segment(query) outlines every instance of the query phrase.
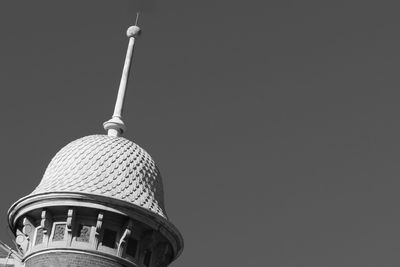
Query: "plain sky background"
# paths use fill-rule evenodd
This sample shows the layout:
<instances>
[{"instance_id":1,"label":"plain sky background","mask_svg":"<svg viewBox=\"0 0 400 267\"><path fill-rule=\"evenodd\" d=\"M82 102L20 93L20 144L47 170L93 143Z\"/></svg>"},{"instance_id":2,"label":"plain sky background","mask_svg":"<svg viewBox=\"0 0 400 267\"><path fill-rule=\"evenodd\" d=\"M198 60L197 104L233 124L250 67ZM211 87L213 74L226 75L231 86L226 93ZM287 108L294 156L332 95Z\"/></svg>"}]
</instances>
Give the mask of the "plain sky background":
<instances>
[{"instance_id":1,"label":"plain sky background","mask_svg":"<svg viewBox=\"0 0 400 267\"><path fill-rule=\"evenodd\" d=\"M244 266L353 267L400 266L400 138L400 5L398 1L294 1L236 1L232 0L204 1L171 0L157 1L53 1L8 1L0 2L0 112L1 116L0 147L1 176L0 196L1 224L0 239L8 241L6 211L17 199L30 193L39 182L52 156L67 143L82 136L103 132L102 125L112 113L128 41L125 35L126 28L134 23L136 10L142 9L140 21L143 33L135 48L134 76L129 85L124 118L129 130L124 136L145 148L158 163L164 178L166 207L170 219L181 231L185 240L185 251L172 267Z\"/></svg>"}]
</instances>

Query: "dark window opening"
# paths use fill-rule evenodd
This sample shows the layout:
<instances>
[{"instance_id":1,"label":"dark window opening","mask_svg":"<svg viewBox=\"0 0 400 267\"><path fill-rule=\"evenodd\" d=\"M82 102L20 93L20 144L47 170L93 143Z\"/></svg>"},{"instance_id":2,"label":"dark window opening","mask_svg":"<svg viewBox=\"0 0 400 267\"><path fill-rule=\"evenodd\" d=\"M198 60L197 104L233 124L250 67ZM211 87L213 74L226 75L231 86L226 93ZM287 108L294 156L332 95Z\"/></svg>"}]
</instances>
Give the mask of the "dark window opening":
<instances>
[{"instance_id":1,"label":"dark window opening","mask_svg":"<svg viewBox=\"0 0 400 267\"><path fill-rule=\"evenodd\" d=\"M76 240L80 242L89 242L90 238L91 226L83 225L80 224L79 226L77 235Z\"/></svg>"},{"instance_id":2,"label":"dark window opening","mask_svg":"<svg viewBox=\"0 0 400 267\"><path fill-rule=\"evenodd\" d=\"M151 254L152 254L150 250L146 250L145 253L143 262L144 266L148 267L150 266Z\"/></svg>"},{"instance_id":3,"label":"dark window opening","mask_svg":"<svg viewBox=\"0 0 400 267\"><path fill-rule=\"evenodd\" d=\"M102 245L112 248L115 248L116 234L116 232L108 229L105 229L103 235Z\"/></svg>"},{"instance_id":4,"label":"dark window opening","mask_svg":"<svg viewBox=\"0 0 400 267\"><path fill-rule=\"evenodd\" d=\"M128 241L126 249L126 253L131 256L134 257L136 256L136 254L138 242L136 239L130 238Z\"/></svg>"}]
</instances>

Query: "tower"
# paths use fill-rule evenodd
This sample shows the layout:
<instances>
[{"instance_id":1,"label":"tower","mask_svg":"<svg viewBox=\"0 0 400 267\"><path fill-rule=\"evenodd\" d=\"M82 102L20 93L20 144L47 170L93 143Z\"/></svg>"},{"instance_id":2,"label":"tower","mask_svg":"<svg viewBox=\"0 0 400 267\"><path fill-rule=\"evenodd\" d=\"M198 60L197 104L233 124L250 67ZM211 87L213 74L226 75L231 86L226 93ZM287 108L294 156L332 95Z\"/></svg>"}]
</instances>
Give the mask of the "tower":
<instances>
[{"instance_id":1,"label":"tower","mask_svg":"<svg viewBox=\"0 0 400 267\"><path fill-rule=\"evenodd\" d=\"M29 195L20 199L12 205L8 212L8 222L11 230L16 236L15 240L21 253L23 264L27 267L67 266L108 267L164 267L178 257L183 248L183 238L176 228L168 219L164 208L163 187L160 173L152 157L139 146L121 136L126 130L122 117L123 106L135 42L141 30L135 25L129 28L127 32L129 42L113 117L103 125L108 135L91 135L76 140L68 144L53 157L36 189Z\"/></svg>"}]
</instances>

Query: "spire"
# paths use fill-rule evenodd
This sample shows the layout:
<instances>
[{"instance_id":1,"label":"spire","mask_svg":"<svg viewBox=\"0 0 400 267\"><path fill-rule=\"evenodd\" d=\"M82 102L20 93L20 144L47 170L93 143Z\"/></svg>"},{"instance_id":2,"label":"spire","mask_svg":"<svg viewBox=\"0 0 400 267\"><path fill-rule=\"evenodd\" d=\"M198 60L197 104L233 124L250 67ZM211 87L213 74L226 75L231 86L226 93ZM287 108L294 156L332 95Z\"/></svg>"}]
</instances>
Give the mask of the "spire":
<instances>
[{"instance_id":1,"label":"spire","mask_svg":"<svg viewBox=\"0 0 400 267\"><path fill-rule=\"evenodd\" d=\"M126 127L122 119L123 108L126 89L127 85L132 61L135 42L136 39L140 33L140 28L136 25L138 20L139 12L136 18L136 22L134 26L129 27L127 31L127 37L129 38L129 42L122 74L120 83L116 102L114 112L111 119L105 122L104 122L103 126L109 136L119 136L126 131Z\"/></svg>"}]
</instances>

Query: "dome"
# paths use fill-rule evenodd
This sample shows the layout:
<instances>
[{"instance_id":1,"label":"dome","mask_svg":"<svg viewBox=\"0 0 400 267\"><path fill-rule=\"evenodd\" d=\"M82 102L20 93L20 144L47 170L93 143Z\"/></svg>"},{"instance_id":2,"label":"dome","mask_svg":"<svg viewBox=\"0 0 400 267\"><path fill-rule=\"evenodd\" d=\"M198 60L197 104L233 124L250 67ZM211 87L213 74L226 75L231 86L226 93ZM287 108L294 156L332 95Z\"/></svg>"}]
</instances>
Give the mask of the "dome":
<instances>
[{"instance_id":1,"label":"dome","mask_svg":"<svg viewBox=\"0 0 400 267\"><path fill-rule=\"evenodd\" d=\"M40 183L30 196L46 193L65 192L81 193L104 196L121 200L140 207L166 218L163 200L163 187L160 173L150 155L143 149L134 143L122 137L116 137L105 135L91 135L76 140L70 143L60 150L53 158L48 166Z\"/></svg>"}]
</instances>

